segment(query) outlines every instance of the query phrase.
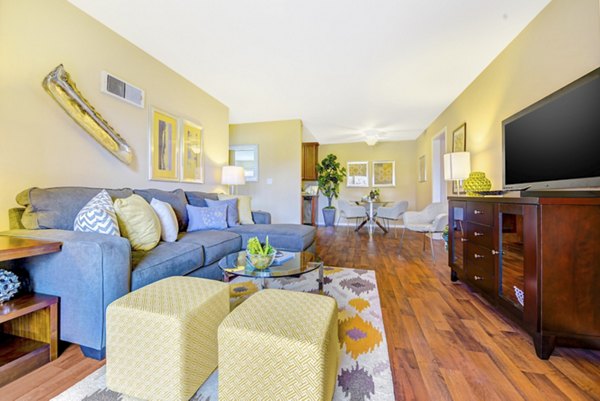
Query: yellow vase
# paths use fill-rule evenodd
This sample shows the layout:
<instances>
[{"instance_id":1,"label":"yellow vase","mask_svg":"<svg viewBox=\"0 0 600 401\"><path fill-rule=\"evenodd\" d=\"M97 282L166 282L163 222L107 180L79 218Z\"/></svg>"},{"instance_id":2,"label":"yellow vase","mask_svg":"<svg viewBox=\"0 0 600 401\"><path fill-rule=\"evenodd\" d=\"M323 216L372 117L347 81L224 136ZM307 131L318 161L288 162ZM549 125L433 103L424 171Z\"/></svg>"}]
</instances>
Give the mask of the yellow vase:
<instances>
[{"instance_id":1,"label":"yellow vase","mask_svg":"<svg viewBox=\"0 0 600 401\"><path fill-rule=\"evenodd\" d=\"M463 186L468 196L483 196L474 192L476 191L487 191L491 189L491 181L486 177L484 172L471 172L468 178L464 181Z\"/></svg>"}]
</instances>

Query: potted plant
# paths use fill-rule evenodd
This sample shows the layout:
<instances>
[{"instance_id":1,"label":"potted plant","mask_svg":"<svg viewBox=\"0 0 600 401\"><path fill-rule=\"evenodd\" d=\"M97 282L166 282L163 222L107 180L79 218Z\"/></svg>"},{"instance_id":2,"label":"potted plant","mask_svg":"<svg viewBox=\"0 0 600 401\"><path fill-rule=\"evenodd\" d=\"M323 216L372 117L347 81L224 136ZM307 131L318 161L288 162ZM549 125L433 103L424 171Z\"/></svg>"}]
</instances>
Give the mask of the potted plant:
<instances>
[{"instance_id":1,"label":"potted plant","mask_svg":"<svg viewBox=\"0 0 600 401\"><path fill-rule=\"evenodd\" d=\"M316 167L318 175L318 188L328 200L328 205L323 210L324 221L326 226L333 226L335 219L335 207L332 206L332 200L339 196L340 185L343 181L346 175L346 169L337 162L337 157L333 154L329 154L319 163L317 163Z\"/></svg>"}]
</instances>

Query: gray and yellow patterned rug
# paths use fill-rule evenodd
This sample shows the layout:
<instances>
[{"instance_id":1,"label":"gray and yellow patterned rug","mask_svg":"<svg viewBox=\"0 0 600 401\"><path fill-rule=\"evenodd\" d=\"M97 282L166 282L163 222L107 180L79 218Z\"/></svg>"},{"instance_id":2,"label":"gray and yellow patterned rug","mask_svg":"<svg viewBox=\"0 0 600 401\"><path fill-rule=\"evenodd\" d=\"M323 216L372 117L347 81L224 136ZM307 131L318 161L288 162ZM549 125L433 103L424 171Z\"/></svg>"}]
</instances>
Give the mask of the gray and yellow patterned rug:
<instances>
[{"instance_id":1,"label":"gray and yellow patterned rug","mask_svg":"<svg viewBox=\"0 0 600 401\"><path fill-rule=\"evenodd\" d=\"M393 383L376 279L374 271L333 267L325 267L324 288L325 294L334 297L338 302L339 338L341 347L339 368L334 401L394 401ZM59 401L128 401L137 399L107 390L105 382L105 367L102 367L52 400ZM268 287L296 291L317 292L318 271L313 271L297 278L284 278L267 280ZM235 306L260 288L259 281L239 277L231 282L231 303ZM216 370L191 399L195 401L217 401L217 392L218 370Z\"/></svg>"}]
</instances>

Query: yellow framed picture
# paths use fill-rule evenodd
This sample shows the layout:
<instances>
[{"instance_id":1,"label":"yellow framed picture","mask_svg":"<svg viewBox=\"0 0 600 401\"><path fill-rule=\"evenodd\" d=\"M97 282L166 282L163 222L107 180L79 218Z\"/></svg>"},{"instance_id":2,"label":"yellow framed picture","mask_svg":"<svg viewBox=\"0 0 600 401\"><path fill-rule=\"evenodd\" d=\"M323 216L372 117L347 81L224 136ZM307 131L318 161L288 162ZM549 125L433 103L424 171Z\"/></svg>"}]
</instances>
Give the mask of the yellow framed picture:
<instances>
[{"instance_id":1,"label":"yellow framed picture","mask_svg":"<svg viewBox=\"0 0 600 401\"><path fill-rule=\"evenodd\" d=\"M177 118L164 112L153 108L151 112L150 149L150 180L178 181L178 145L179 143Z\"/></svg>"},{"instance_id":2,"label":"yellow framed picture","mask_svg":"<svg viewBox=\"0 0 600 401\"><path fill-rule=\"evenodd\" d=\"M373 187L391 187L395 186L395 161L373 161Z\"/></svg>"},{"instance_id":3,"label":"yellow framed picture","mask_svg":"<svg viewBox=\"0 0 600 401\"><path fill-rule=\"evenodd\" d=\"M186 182L203 183L203 136L202 127L184 119L181 125L182 125L182 138L181 161L181 181Z\"/></svg>"}]
</instances>

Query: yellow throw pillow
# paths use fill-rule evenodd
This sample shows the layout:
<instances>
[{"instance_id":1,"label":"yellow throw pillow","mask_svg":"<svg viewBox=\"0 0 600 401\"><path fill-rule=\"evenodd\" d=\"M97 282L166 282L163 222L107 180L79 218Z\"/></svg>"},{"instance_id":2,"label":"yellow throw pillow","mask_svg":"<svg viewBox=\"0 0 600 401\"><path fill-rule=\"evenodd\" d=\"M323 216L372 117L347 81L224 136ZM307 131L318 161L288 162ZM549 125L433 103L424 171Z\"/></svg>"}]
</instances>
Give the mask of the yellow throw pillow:
<instances>
[{"instance_id":1,"label":"yellow throw pillow","mask_svg":"<svg viewBox=\"0 0 600 401\"><path fill-rule=\"evenodd\" d=\"M152 249L159 243L161 236L161 227L159 219L150 204L144 200L141 196L135 194L127 198L115 199L114 206L117 215L119 228L122 236L128 239L131 243L132 249L136 250L147 251Z\"/></svg>"},{"instance_id":2,"label":"yellow throw pillow","mask_svg":"<svg viewBox=\"0 0 600 401\"><path fill-rule=\"evenodd\" d=\"M218 194L218 200L224 200L238 198L238 204L239 220L241 225L248 224L255 224L252 217L251 204L251 197L247 195L234 195Z\"/></svg>"}]
</instances>

